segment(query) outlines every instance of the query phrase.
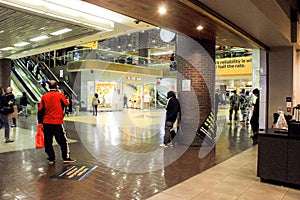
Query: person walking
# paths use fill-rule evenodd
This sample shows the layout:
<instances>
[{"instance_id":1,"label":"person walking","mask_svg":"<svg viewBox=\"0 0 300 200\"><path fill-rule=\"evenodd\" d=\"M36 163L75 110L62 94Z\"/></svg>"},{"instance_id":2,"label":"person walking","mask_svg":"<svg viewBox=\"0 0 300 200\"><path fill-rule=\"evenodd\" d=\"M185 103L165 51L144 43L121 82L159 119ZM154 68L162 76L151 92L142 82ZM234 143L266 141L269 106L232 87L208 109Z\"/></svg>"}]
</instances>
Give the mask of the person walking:
<instances>
[{"instance_id":1,"label":"person walking","mask_svg":"<svg viewBox=\"0 0 300 200\"><path fill-rule=\"evenodd\" d=\"M8 119L8 114L13 112L13 106L12 108L13 102L11 101L7 101L4 90L1 86L0 88L0 127L1 129L4 124L5 129L4 133L5 139L5 143L15 142L13 141L15 140L10 139L10 129Z\"/></svg>"},{"instance_id":2,"label":"person walking","mask_svg":"<svg viewBox=\"0 0 300 200\"><path fill-rule=\"evenodd\" d=\"M93 116L97 116L97 109L100 101L99 100L98 95L99 94L95 93L93 98L92 101L93 112Z\"/></svg>"},{"instance_id":3,"label":"person walking","mask_svg":"<svg viewBox=\"0 0 300 200\"><path fill-rule=\"evenodd\" d=\"M173 145L172 140L174 139L175 135L171 135L171 130L173 127L174 123L176 120L180 120L181 116L181 110L179 101L176 97L175 93L173 91L169 91L167 94L167 99L166 113L165 128L165 132L163 144L159 145L162 147L174 146Z\"/></svg>"},{"instance_id":4,"label":"person walking","mask_svg":"<svg viewBox=\"0 0 300 200\"><path fill-rule=\"evenodd\" d=\"M250 104L251 100L251 97L249 95L249 91L246 91L246 93L242 93L240 99L240 104L241 104L240 108L242 116L241 124L242 123L248 125L249 121L249 114L251 106Z\"/></svg>"},{"instance_id":5,"label":"person walking","mask_svg":"<svg viewBox=\"0 0 300 200\"><path fill-rule=\"evenodd\" d=\"M8 103L9 102L11 101L13 106L15 105L15 97L13 93L11 92L13 91L12 87L7 87L5 97ZM11 127L16 127L16 118L14 115L12 118L12 123Z\"/></svg>"},{"instance_id":6,"label":"person walking","mask_svg":"<svg viewBox=\"0 0 300 200\"><path fill-rule=\"evenodd\" d=\"M27 107L28 102L27 97L27 96L26 92L21 93L24 95L20 98L20 105L22 109L19 113L19 115L23 115L22 114L26 117L28 116Z\"/></svg>"},{"instance_id":7,"label":"person walking","mask_svg":"<svg viewBox=\"0 0 300 200\"><path fill-rule=\"evenodd\" d=\"M236 93L236 89L235 91L234 89L233 94L230 98L230 102L229 117L229 122L230 120L229 124L232 124L232 116L234 110L234 122L236 126L238 118L239 102L239 97Z\"/></svg>"},{"instance_id":8,"label":"person walking","mask_svg":"<svg viewBox=\"0 0 300 200\"><path fill-rule=\"evenodd\" d=\"M77 161L70 158L69 146L67 142L66 132L65 131L63 125L64 111L64 107L68 106L69 103L65 96L57 89L57 84L53 79L49 83L49 87L50 91L42 96L38 108L38 123L43 125L44 133L45 151L48 156L49 165L53 165L55 162L55 153L53 147L53 137L55 137L56 141L61 147L61 153L64 165Z\"/></svg>"},{"instance_id":9,"label":"person walking","mask_svg":"<svg viewBox=\"0 0 300 200\"><path fill-rule=\"evenodd\" d=\"M127 102L128 98L127 98L126 94L124 94L123 99L123 109L125 106L128 110L128 106Z\"/></svg>"},{"instance_id":10,"label":"person walking","mask_svg":"<svg viewBox=\"0 0 300 200\"><path fill-rule=\"evenodd\" d=\"M254 89L252 93L253 93L253 95L257 98L253 101L256 103L253 103L253 111L252 116L250 120L251 128L252 126L253 135L251 136L254 141L256 141L258 139L259 123L259 95L260 93L258 89L256 89L258 88Z\"/></svg>"}]
</instances>

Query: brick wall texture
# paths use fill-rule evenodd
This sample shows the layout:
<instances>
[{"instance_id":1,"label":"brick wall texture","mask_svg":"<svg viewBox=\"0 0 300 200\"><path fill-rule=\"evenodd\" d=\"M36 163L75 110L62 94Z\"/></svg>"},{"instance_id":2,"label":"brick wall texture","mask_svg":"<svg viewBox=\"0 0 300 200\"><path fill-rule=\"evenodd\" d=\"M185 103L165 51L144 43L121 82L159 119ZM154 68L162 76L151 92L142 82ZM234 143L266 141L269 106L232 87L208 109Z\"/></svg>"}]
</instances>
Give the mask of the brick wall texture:
<instances>
[{"instance_id":1,"label":"brick wall texture","mask_svg":"<svg viewBox=\"0 0 300 200\"><path fill-rule=\"evenodd\" d=\"M214 102L215 74L215 41L201 40L196 41L186 36L177 34L176 54L177 70L177 81L178 97L180 101L182 109L182 119L181 130L185 135L189 135L189 137L185 139L185 143L192 143L196 139L195 136L197 131L213 108L212 106ZM191 91L182 91L182 80L191 80Z\"/></svg>"}]
</instances>

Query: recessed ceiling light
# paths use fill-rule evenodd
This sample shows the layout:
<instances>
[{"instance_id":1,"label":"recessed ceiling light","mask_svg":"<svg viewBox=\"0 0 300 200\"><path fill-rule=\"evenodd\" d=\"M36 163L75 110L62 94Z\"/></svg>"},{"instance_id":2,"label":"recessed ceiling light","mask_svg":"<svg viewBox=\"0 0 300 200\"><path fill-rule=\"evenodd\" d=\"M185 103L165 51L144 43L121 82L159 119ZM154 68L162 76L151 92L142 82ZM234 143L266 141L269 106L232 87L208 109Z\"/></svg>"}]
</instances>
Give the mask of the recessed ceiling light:
<instances>
[{"instance_id":1,"label":"recessed ceiling light","mask_svg":"<svg viewBox=\"0 0 300 200\"><path fill-rule=\"evenodd\" d=\"M39 41L49 38L49 37L45 35L41 35L43 36L40 36L30 39L30 41Z\"/></svg>"},{"instance_id":2,"label":"recessed ceiling light","mask_svg":"<svg viewBox=\"0 0 300 200\"><path fill-rule=\"evenodd\" d=\"M203 30L203 26L200 25L195 29L199 30Z\"/></svg>"},{"instance_id":3,"label":"recessed ceiling light","mask_svg":"<svg viewBox=\"0 0 300 200\"><path fill-rule=\"evenodd\" d=\"M4 47L6 48L1 48L0 50L2 51L6 51L14 49L13 47Z\"/></svg>"},{"instance_id":4,"label":"recessed ceiling light","mask_svg":"<svg viewBox=\"0 0 300 200\"><path fill-rule=\"evenodd\" d=\"M19 47L25 46L31 43L25 42L22 42L14 44L14 46Z\"/></svg>"},{"instance_id":5,"label":"recessed ceiling light","mask_svg":"<svg viewBox=\"0 0 300 200\"><path fill-rule=\"evenodd\" d=\"M164 15L166 12L167 11L165 7L163 6L161 6L161 8L160 6L158 10L159 14Z\"/></svg>"},{"instance_id":6,"label":"recessed ceiling light","mask_svg":"<svg viewBox=\"0 0 300 200\"><path fill-rule=\"evenodd\" d=\"M50 35L54 35L55 36L59 35L72 31L72 29L66 28L64 29L63 29L50 33Z\"/></svg>"}]
</instances>

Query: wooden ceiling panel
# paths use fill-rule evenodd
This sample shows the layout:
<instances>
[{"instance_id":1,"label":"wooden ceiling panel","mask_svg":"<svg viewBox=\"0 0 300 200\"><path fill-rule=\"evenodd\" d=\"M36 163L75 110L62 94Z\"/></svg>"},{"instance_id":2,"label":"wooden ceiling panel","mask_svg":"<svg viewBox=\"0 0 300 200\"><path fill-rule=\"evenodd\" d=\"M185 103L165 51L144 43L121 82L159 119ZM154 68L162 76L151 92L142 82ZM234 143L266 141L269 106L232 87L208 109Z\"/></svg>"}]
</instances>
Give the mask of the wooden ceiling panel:
<instances>
[{"instance_id":1,"label":"wooden ceiling panel","mask_svg":"<svg viewBox=\"0 0 300 200\"><path fill-rule=\"evenodd\" d=\"M255 45L230 30L226 29L221 25L192 8L183 3L179 0L157 0L153 1L145 0L124 0L120 1L108 0L83 0L85 1L99 6L122 14L148 23L159 27L169 29L189 36L195 39L201 39L216 40L216 43L221 45L238 46L251 48ZM158 9L160 5L166 5L167 13L163 16L158 13ZM204 28L203 32L196 30L197 25L202 25Z\"/></svg>"},{"instance_id":2,"label":"wooden ceiling panel","mask_svg":"<svg viewBox=\"0 0 300 200\"><path fill-rule=\"evenodd\" d=\"M153 1L145 0L123 0L119 1L111 0L83 0L85 1L113 11L148 23L155 26L172 30L189 36L195 39L201 39L216 40L216 44L223 45L236 46L252 48L254 45L209 18L195 9L193 9L182 2L183 0L157 0ZM28 42L31 38L39 36L42 34L50 35L48 34L63 28L69 28L74 31L56 37L52 37L46 40L37 43L31 42L31 44L27 46L16 48L11 51L0 51L0 54L4 57L8 56L15 52L16 53L39 47L45 47L48 45L61 41L69 41L73 39L93 34L99 31L96 30L49 18L31 13L18 10L12 8L4 7L0 2L0 31L4 29L4 33L0 33L0 49L21 42ZM158 13L158 9L160 5L165 5L167 9L167 13L163 16ZM199 31L195 30L198 25L202 25L205 30Z\"/></svg>"}]
</instances>

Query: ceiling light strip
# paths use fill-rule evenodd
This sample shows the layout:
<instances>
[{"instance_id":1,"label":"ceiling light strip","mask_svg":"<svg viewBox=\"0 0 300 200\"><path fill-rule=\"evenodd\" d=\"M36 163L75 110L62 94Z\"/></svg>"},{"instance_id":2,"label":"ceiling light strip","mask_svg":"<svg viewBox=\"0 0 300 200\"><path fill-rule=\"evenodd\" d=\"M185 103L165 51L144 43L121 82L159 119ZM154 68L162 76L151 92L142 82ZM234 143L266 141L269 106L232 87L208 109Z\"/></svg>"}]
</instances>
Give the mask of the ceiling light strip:
<instances>
[{"instance_id":1,"label":"ceiling light strip","mask_svg":"<svg viewBox=\"0 0 300 200\"><path fill-rule=\"evenodd\" d=\"M47 15L52 17L61 19L79 24L82 24L86 26L95 28L95 29L107 31L112 31L114 27L114 22L106 19L102 18L96 14L95 15L91 14L87 11L82 11L83 8L71 9L60 4L54 1L35 0L34 2L26 0L27 1L19 0L0 0L0 3L7 5L11 7L16 7L25 10L37 13L44 15Z\"/></svg>"},{"instance_id":2,"label":"ceiling light strip","mask_svg":"<svg viewBox=\"0 0 300 200\"><path fill-rule=\"evenodd\" d=\"M14 46L19 47L25 46L31 43L25 42L22 42L14 44Z\"/></svg>"}]
</instances>

